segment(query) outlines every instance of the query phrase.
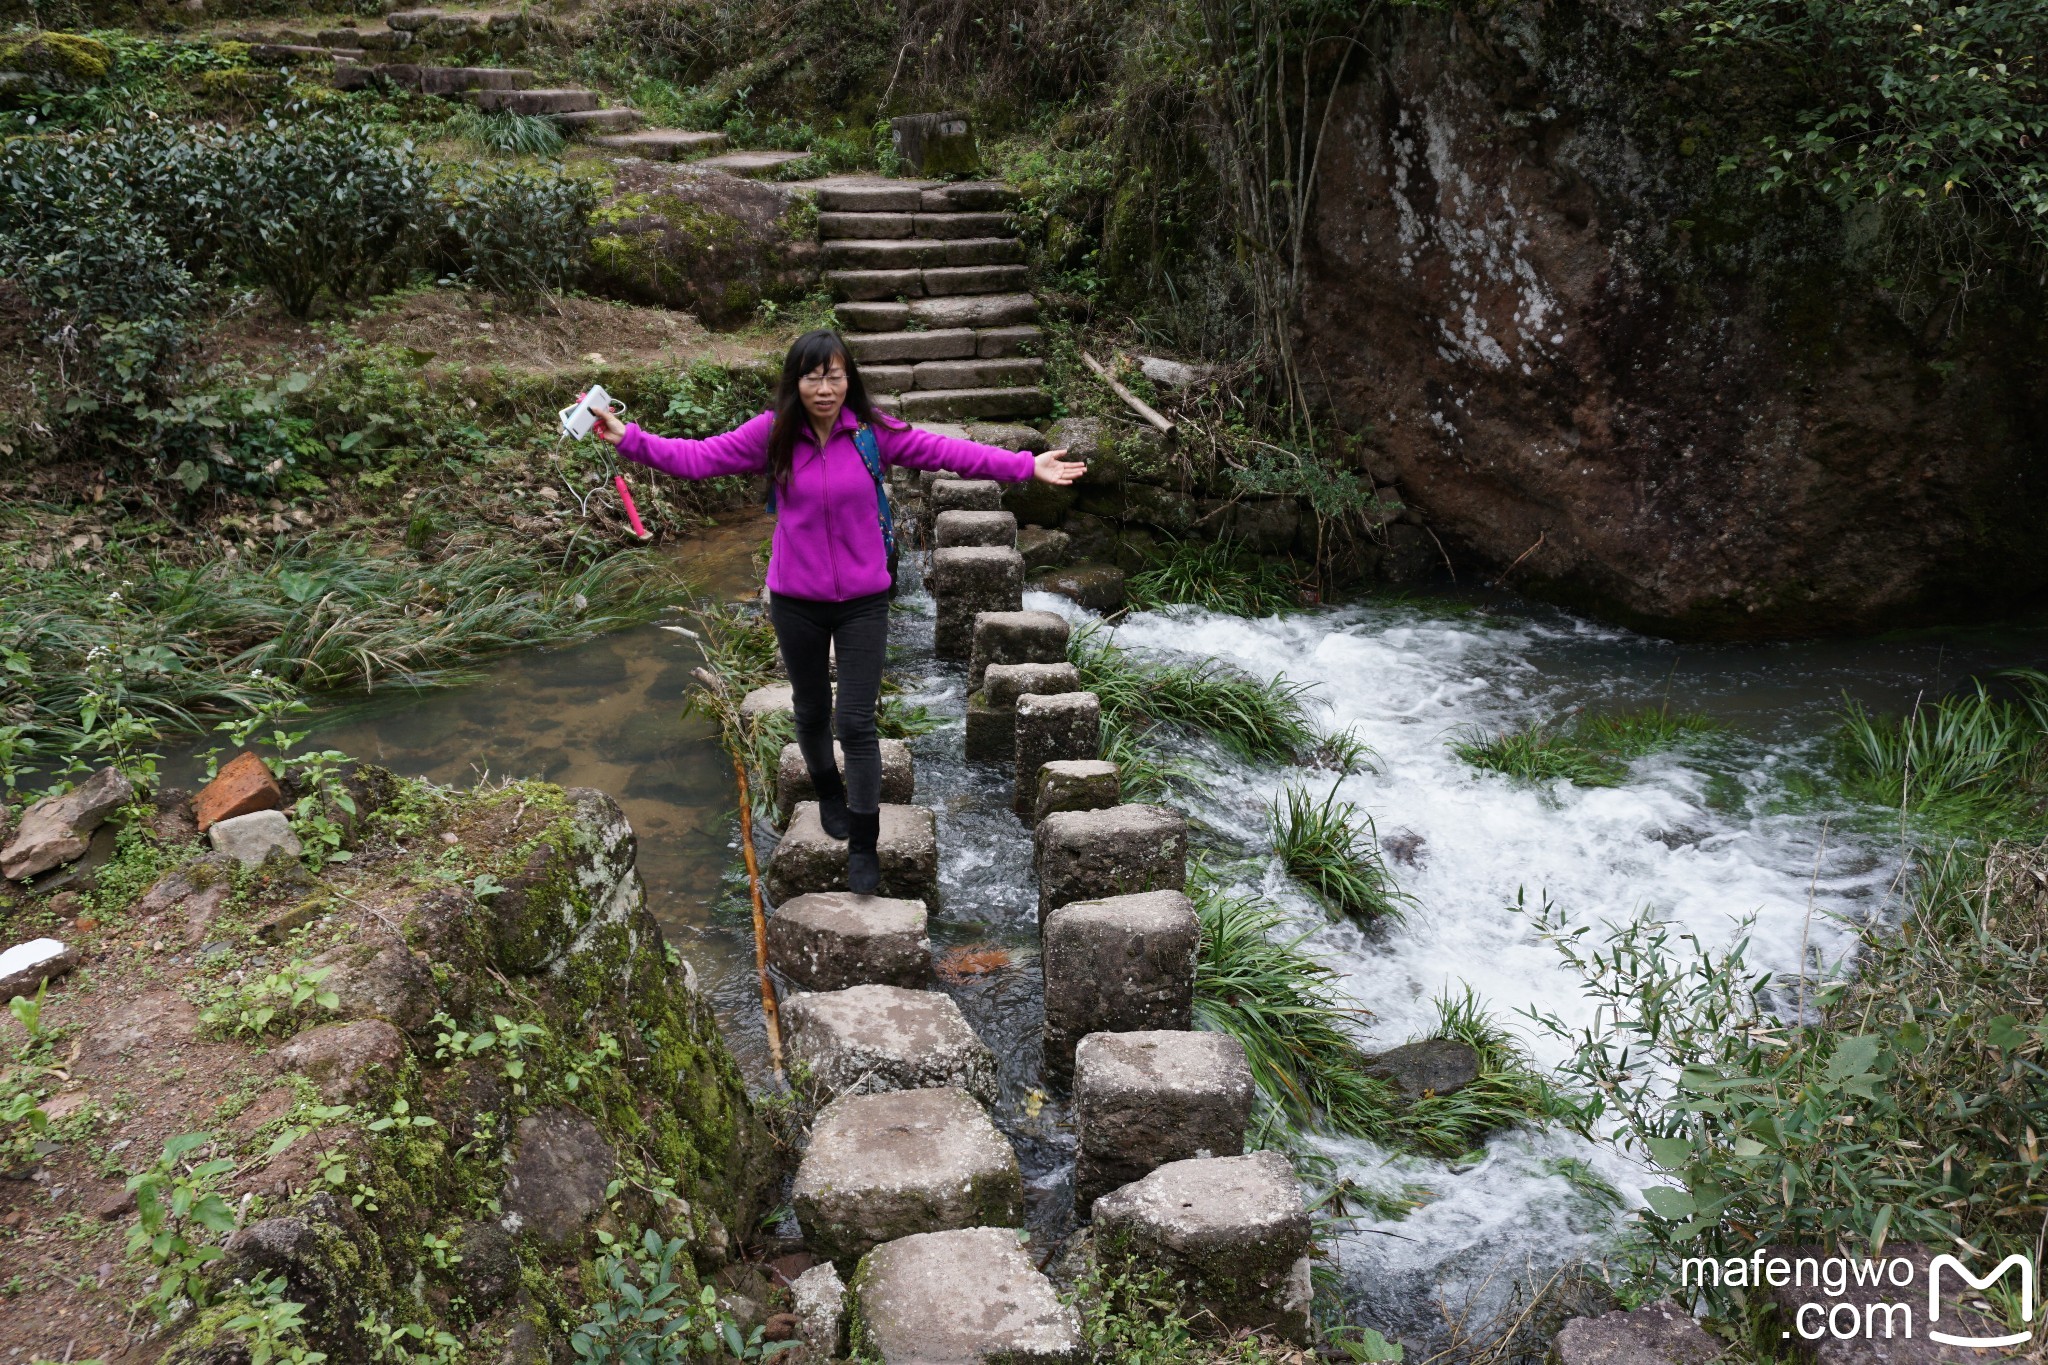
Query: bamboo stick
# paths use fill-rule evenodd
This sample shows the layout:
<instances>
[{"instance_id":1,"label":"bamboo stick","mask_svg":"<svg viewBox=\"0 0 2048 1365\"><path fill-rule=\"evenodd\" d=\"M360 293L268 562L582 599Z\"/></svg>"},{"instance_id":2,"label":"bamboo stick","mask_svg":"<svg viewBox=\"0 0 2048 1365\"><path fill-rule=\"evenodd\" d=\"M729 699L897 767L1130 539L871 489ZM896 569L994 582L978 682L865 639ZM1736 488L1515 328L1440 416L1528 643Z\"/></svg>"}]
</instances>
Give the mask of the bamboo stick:
<instances>
[{"instance_id":1,"label":"bamboo stick","mask_svg":"<svg viewBox=\"0 0 2048 1365\"><path fill-rule=\"evenodd\" d=\"M1171 435L1174 430L1174 424L1116 380L1106 369L1084 350L1081 354L1084 363L1123 401L1152 426L1164 435Z\"/></svg>"},{"instance_id":2,"label":"bamboo stick","mask_svg":"<svg viewBox=\"0 0 2048 1365\"><path fill-rule=\"evenodd\" d=\"M765 910L752 831L750 790L744 761L736 749L731 755L738 784L743 856L749 879L757 966L771 1066L778 1081L784 1077L778 1006L769 974L765 933Z\"/></svg>"}]
</instances>

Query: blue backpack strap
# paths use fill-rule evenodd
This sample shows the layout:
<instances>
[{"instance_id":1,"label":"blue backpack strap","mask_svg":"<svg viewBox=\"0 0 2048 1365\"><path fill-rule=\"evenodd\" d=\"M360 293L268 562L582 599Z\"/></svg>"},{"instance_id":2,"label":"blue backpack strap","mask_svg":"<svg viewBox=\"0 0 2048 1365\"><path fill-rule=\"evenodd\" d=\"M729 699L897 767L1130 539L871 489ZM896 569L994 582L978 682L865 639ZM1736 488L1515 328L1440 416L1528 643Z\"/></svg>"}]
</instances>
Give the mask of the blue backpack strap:
<instances>
[{"instance_id":1,"label":"blue backpack strap","mask_svg":"<svg viewBox=\"0 0 2048 1365\"><path fill-rule=\"evenodd\" d=\"M886 553L893 559L896 549L891 503L888 495L876 435L869 426L863 422L854 433L855 444L876 486L879 522Z\"/></svg>"}]
</instances>

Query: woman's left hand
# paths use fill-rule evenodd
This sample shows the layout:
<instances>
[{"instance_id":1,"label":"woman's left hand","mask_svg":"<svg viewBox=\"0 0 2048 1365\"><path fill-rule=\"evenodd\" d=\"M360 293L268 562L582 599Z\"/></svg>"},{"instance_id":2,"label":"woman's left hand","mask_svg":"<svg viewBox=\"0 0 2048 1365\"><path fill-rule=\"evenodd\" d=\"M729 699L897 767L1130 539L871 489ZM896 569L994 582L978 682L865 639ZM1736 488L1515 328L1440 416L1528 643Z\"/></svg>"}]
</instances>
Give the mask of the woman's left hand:
<instances>
[{"instance_id":1,"label":"woman's left hand","mask_svg":"<svg viewBox=\"0 0 2048 1365\"><path fill-rule=\"evenodd\" d=\"M1086 463L1066 460L1067 448L1045 451L1035 456L1033 475L1036 480L1057 486L1069 485L1084 475L1086 471Z\"/></svg>"}]
</instances>

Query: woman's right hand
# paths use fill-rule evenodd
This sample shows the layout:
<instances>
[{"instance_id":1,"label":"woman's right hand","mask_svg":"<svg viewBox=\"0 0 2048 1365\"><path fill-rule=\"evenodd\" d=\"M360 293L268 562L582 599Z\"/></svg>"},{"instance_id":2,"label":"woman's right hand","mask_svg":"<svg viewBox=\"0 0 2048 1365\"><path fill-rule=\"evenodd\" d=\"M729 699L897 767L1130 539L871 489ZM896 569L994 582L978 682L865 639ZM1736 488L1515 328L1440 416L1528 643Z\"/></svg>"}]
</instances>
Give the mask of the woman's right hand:
<instances>
[{"instance_id":1,"label":"woman's right hand","mask_svg":"<svg viewBox=\"0 0 2048 1365\"><path fill-rule=\"evenodd\" d=\"M599 438L616 447L620 444L625 433L625 426L618 416L609 411L593 408L592 413L595 420L593 431Z\"/></svg>"}]
</instances>

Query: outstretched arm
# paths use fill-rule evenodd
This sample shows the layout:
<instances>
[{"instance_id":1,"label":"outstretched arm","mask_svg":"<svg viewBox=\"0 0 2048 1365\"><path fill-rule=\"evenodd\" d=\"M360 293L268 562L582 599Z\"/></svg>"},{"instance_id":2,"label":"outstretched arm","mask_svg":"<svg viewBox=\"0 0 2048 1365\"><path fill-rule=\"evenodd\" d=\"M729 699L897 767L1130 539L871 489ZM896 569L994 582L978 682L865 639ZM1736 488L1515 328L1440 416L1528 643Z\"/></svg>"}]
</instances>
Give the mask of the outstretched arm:
<instances>
[{"instance_id":1,"label":"outstretched arm","mask_svg":"<svg viewBox=\"0 0 2048 1365\"><path fill-rule=\"evenodd\" d=\"M1027 452L1011 451L913 428L894 428L881 425L879 445L887 463L922 469L947 469L971 478L987 478L1017 483L1035 478L1055 484L1069 484L1086 470L1084 464L1064 461L1065 450L1051 451L1035 457Z\"/></svg>"},{"instance_id":2,"label":"outstretched arm","mask_svg":"<svg viewBox=\"0 0 2048 1365\"><path fill-rule=\"evenodd\" d=\"M636 424L622 424L616 416L600 411L596 431L601 438L617 447L621 456L680 478L705 479L723 475L759 473L766 469L769 434L773 424L772 414L762 413L732 431L702 440L659 437L643 430Z\"/></svg>"}]
</instances>

